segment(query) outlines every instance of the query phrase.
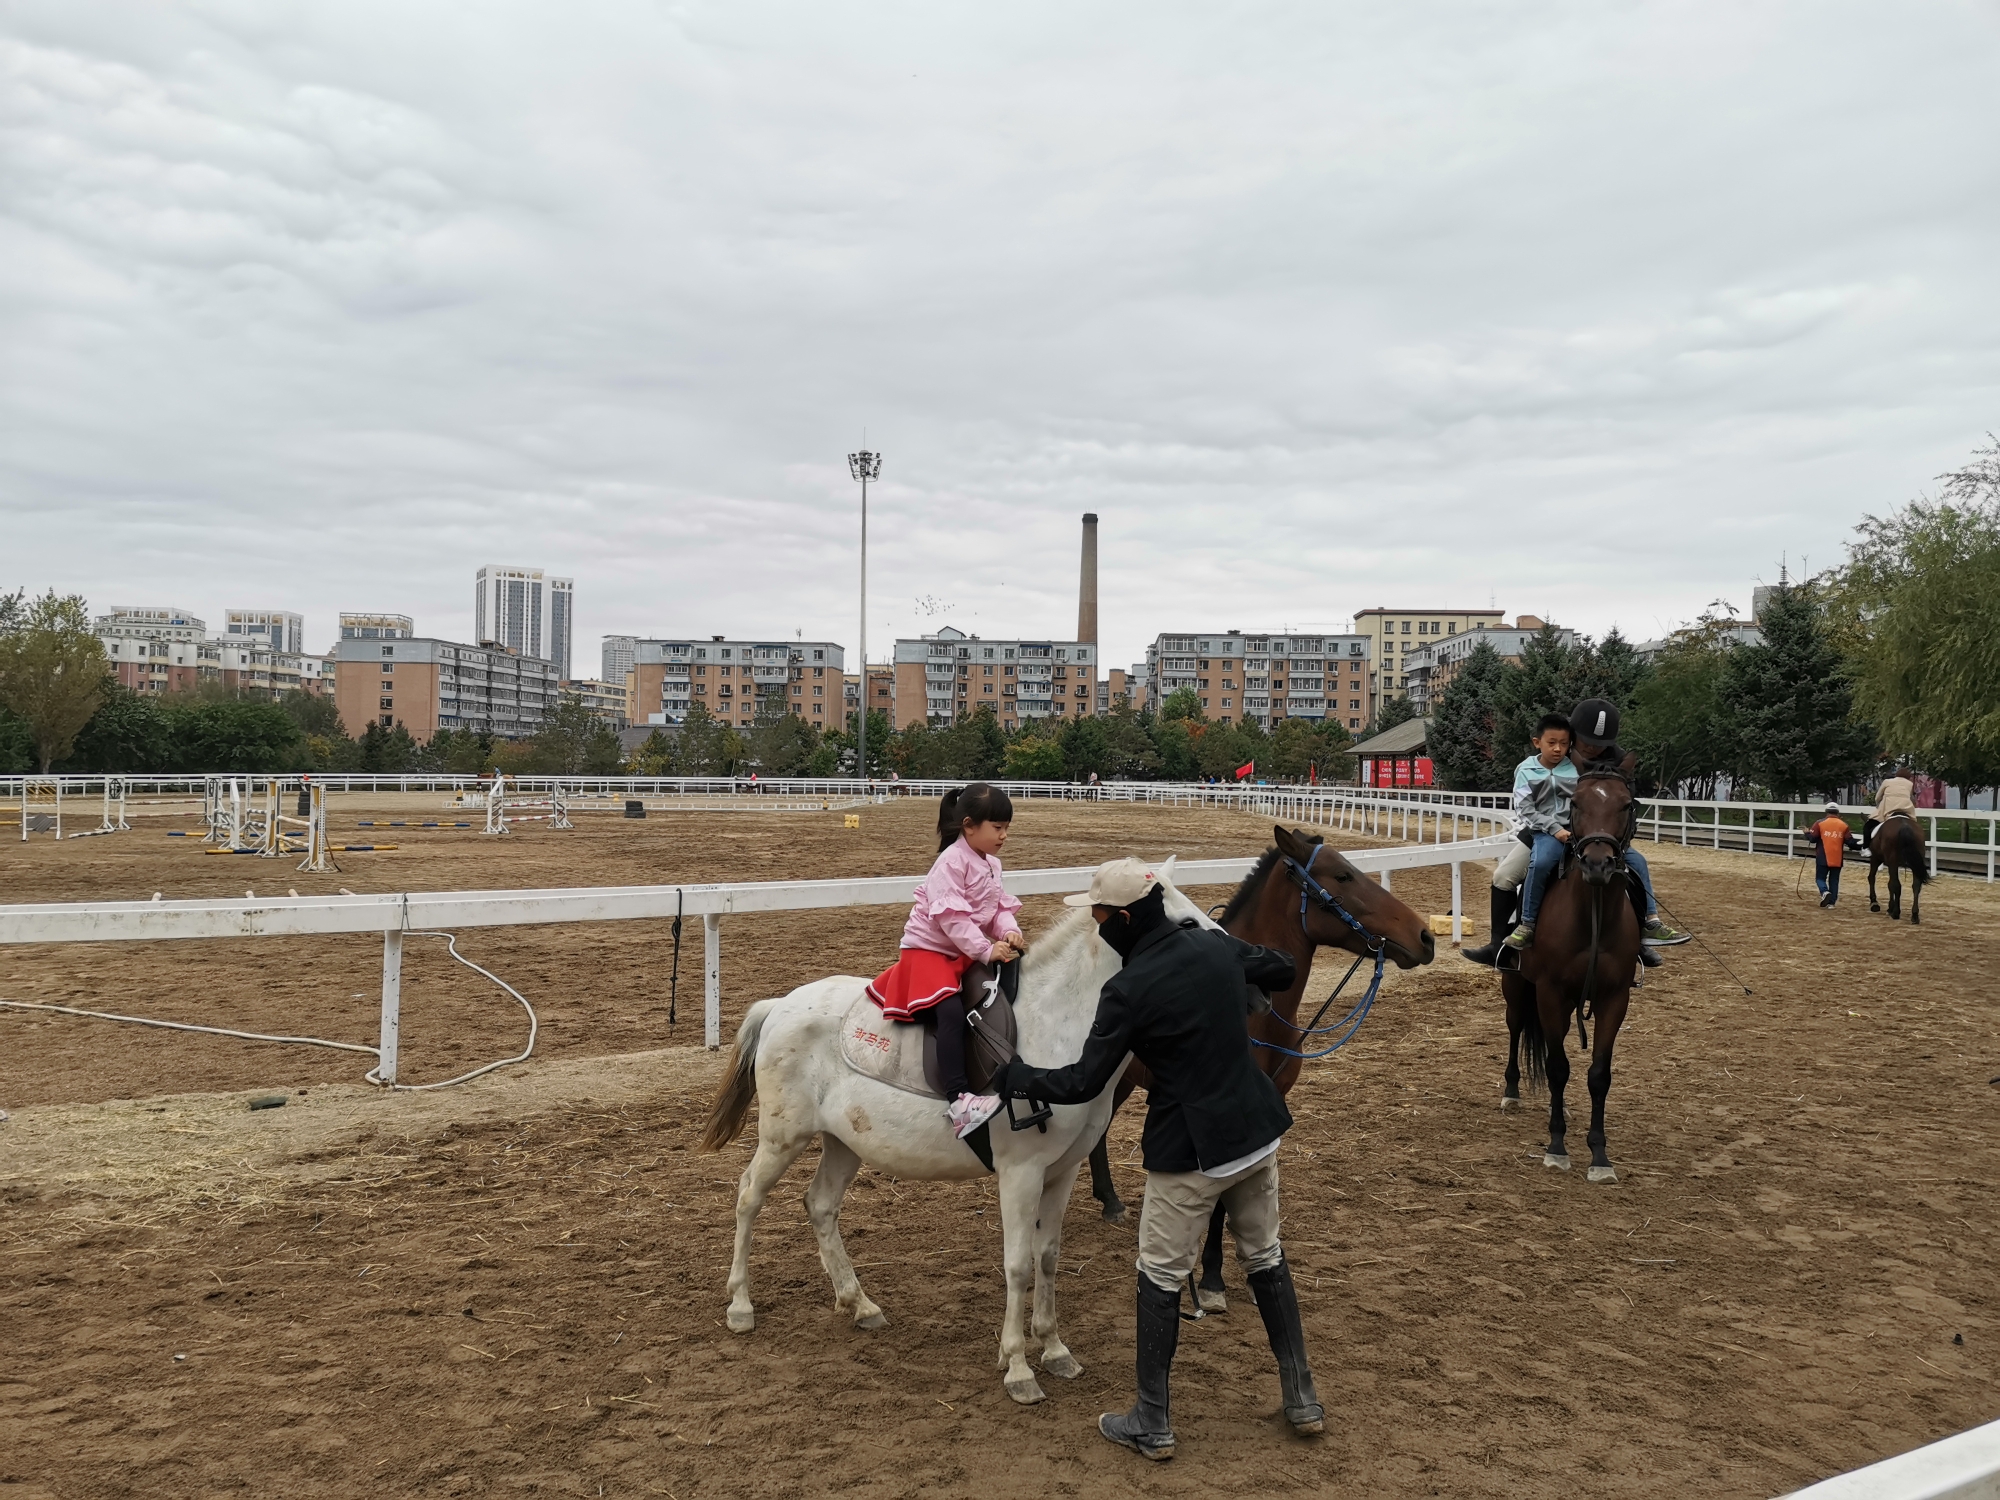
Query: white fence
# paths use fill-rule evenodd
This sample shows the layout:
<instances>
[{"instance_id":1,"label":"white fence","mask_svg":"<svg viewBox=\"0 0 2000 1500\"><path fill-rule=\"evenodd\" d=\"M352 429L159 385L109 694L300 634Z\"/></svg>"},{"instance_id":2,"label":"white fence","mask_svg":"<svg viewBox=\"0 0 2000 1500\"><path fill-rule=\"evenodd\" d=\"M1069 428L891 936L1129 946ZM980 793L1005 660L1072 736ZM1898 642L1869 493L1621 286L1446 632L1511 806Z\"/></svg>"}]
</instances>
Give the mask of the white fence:
<instances>
[{"instance_id":1,"label":"white fence","mask_svg":"<svg viewBox=\"0 0 2000 1500\"><path fill-rule=\"evenodd\" d=\"M2000 1421L1996 1421L1794 1492L1782 1500L2000 1500Z\"/></svg>"},{"instance_id":2,"label":"white fence","mask_svg":"<svg viewBox=\"0 0 2000 1500\"><path fill-rule=\"evenodd\" d=\"M412 931L599 921L702 919L704 948L705 1044L714 1049L721 1041L719 927L724 915L906 904L921 875L853 880L293 897L266 899L0 905L0 944L272 937L381 932L384 938L380 1023L382 1083L396 1081L403 935ZM1378 873L1387 888L1394 870L1448 865L1451 870L1453 937L1461 935L1462 864L1496 857L1510 839L1502 836L1388 850L1344 851L1358 869ZM1092 867L1008 871L1005 884L1016 895L1069 893L1088 889ZM1182 861L1175 870L1177 884L1196 886L1239 882L1255 864L1251 859Z\"/></svg>"}]
</instances>

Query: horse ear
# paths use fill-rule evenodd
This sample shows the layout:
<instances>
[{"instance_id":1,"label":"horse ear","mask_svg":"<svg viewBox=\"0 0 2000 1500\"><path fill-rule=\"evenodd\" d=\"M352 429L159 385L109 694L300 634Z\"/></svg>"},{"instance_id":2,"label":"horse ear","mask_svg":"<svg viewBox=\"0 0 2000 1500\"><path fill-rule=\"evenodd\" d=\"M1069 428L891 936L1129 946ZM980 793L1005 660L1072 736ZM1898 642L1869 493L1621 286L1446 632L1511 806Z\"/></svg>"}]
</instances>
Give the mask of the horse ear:
<instances>
[{"instance_id":1,"label":"horse ear","mask_svg":"<svg viewBox=\"0 0 2000 1500\"><path fill-rule=\"evenodd\" d=\"M1637 752L1628 752L1623 759L1620 766L1620 771L1628 777L1634 774L1638 761Z\"/></svg>"},{"instance_id":2,"label":"horse ear","mask_svg":"<svg viewBox=\"0 0 2000 1500\"><path fill-rule=\"evenodd\" d=\"M1156 872L1159 879L1166 882L1170 882L1177 862L1178 855L1171 855L1156 864Z\"/></svg>"},{"instance_id":3,"label":"horse ear","mask_svg":"<svg viewBox=\"0 0 2000 1500\"><path fill-rule=\"evenodd\" d=\"M1296 835L1281 824L1273 824L1273 838L1275 846L1282 852L1288 855L1295 855Z\"/></svg>"}]
</instances>

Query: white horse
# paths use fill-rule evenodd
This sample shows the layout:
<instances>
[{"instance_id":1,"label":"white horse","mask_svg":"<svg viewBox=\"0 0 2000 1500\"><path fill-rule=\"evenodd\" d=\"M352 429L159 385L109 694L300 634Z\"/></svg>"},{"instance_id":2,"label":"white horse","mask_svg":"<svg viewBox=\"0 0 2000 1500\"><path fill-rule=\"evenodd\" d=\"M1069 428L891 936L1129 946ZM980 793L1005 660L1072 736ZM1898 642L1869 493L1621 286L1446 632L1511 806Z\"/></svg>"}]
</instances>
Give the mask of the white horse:
<instances>
[{"instance_id":1,"label":"white horse","mask_svg":"<svg viewBox=\"0 0 2000 1500\"><path fill-rule=\"evenodd\" d=\"M758 1145L740 1183L727 1325L742 1334L755 1327L748 1263L753 1224L769 1192L816 1135L822 1138L822 1159L804 1198L838 1305L863 1329L881 1328L888 1320L862 1289L839 1232L838 1215L845 1193L862 1163L911 1180L959 1180L980 1177L986 1169L946 1125L943 1100L913 1094L856 1072L843 1061L838 1043L843 1020L868 981L835 976L751 1006L739 1027L731 1063L704 1136L704 1147L718 1150L739 1134L754 1098L758 1105ZM1055 1283L1063 1217L1080 1165L1110 1121L1117 1076L1086 1106L1056 1106L1046 1129L1011 1130L1005 1110L993 1120L990 1138L1002 1218L1007 1300L999 1347L1006 1391L1015 1401L1031 1405L1045 1396L1028 1362L1022 1308L1033 1274L1033 1332L1042 1343L1041 1368L1056 1378L1074 1378L1082 1368L1057 1334ZM1102 986L1120 967L1119 957L1099 938L1086 910L1069 914L1023 958L1016 1009L1018 1053L1035 1066L1062 1066L1080 1057ZM1169 917L1215 925L1168 881L1173 861L1159 865Z\"/></svg>"}]
</instances>

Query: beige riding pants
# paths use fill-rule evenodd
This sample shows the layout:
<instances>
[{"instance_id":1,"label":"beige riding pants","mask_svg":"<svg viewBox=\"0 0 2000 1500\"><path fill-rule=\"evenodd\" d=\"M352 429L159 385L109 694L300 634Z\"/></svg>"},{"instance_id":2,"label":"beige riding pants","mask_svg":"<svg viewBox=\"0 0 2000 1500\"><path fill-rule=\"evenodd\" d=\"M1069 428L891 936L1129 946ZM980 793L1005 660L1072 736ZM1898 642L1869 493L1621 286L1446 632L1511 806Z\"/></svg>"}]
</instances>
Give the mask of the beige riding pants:
<instances>
[{"instance_id":1,"label":"beige riding pants","mask_svg":"<svg viewBox=\"0 0 2000 1500\"><path fill-rule=\"evenodd\" d=\"M1274 1268L1282 1258L1277 1161L1275 1152L1268 1159L1228 1178L1217 1178L1198 1173L1148 1173L1138 1235L1138 1269L1162 1289L1178 1290L1198 1263L1206 1232L1218 1200L1226 1206L1229 1223L1236 1237L1238 1259L1250 1272Z\"/></svg>"},{"instance_id":2,"label":"beige riding pants","mask_svg":"<svg viewBox=\"0 0 2000 1500\"><path fill-rule=\"evenodd\" d=\"M1518 890L1524 882L1529 868L1531 849L1517 841L1514 846L1497 864L1491 882L1494 888L1506 891Z\"/></svg>"}]
</instances>

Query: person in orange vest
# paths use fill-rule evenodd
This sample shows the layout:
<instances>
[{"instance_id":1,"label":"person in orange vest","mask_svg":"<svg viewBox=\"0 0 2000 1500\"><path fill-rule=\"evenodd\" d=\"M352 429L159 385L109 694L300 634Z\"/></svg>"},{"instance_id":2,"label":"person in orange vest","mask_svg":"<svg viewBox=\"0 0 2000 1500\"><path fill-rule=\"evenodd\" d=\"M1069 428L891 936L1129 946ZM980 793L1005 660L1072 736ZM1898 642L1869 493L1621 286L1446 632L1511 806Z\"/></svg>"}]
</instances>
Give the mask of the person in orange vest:
<instances>
[{"instance_id":1,"label":"person in orange vest","mask_svg":"<svg viewBox=\"0 0 2000 1500\"><path fill-rule=\"evenodd\" d=\"M1837 903L1841 872L1851 830L1849 825L1841 818L1838 803L1829 802L1824 808L1825 816L1805 830L1813 842L1816 865L1816 885L1821 893L1820 908L1833 908Z\"/></svg>"}]
</instances>

